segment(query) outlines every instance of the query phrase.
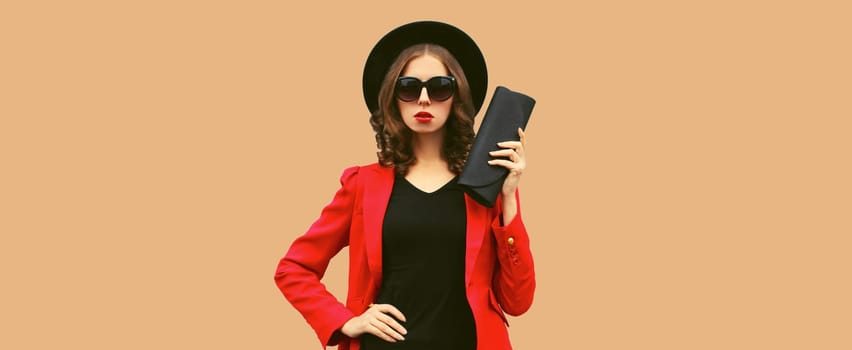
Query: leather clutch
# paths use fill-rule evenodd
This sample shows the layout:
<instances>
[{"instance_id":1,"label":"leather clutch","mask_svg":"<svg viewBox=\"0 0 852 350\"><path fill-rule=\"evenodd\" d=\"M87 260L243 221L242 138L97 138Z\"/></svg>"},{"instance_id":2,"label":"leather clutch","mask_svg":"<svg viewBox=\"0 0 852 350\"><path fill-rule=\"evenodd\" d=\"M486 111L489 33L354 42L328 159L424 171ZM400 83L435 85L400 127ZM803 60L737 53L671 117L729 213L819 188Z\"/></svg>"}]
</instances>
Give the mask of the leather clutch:
<instances>
[{"instance_id":1,"label":"leather clutch","mask_svg":"<svg viewBox=\"0 0 852 350\"><path fill-rule=\"evenodd\" d=\"M535 103L534 99L524 94L510 90L502 86L497 86L481 123L462 173L459 178L458 183L473 199L485 206L490 208L494 206L496 199L502 188L503 181L508 174L508 169L501 166L488 164L488 160L495 159L488 152L501 149L496 143L504 141L518 141L519 137L517 129L520 128L525 130Z\"/></svg>"}]
</instances>

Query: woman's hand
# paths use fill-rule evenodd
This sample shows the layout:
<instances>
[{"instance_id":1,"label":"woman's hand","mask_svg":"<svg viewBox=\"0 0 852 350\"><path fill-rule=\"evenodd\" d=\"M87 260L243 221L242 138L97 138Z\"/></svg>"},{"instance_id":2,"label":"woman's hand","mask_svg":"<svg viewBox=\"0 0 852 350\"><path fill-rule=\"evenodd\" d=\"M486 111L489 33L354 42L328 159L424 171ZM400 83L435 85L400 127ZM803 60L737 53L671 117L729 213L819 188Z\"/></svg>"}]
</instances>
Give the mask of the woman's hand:
<instances>
[{"instance_id":1,"label":"woman's hand","mask_svg":"<svg viewBox=\"0 0 852 350\"><path fill-rule=\"evenodd\" d=\"M521 141L504 141L497 144L504 149L490 152L490 155L494 157L506 157L509 159L491 159L488 164L502 166L508 169L509 173L504 181L502 188L503 200L503 224L507 225L514 219L518 212L515 194L521 175L526 167L525 154L525 135L522 129L518 128L518 134Z\"/></svg>"},{"instance_id":2,"label":"woman's hand","mask_svg":"<svg viewBox=\"0 0 852 350\"><path fill-rule=\"evenodd\" d=\"M509 159L493 159L487 162L490 164L502 166L508 169L509 173L503 183L502 190L504 197L514 197L514 194L526 165L525 156L525 135L522 129L518 128L518 134L521 141L509 141L499 142L497 145L504 149L490 152L491 157L506 157Z\"/></svg>"},{"instance_id":3,"label":"woman's hand","mask_svg":"<svg viewBox=\"0 0 852 350\"><path fill-rule=\"evenodd\" d=\"M364 313L351 319L345 323L341 329L342 333L351 338L356 338L365 333L374 335L388 342L404 341L403 335L407 334L407 330L398 323L396 319L405 322L405 317L397 308L389 304L372 304Z\"/></svg>"}]
</instances>

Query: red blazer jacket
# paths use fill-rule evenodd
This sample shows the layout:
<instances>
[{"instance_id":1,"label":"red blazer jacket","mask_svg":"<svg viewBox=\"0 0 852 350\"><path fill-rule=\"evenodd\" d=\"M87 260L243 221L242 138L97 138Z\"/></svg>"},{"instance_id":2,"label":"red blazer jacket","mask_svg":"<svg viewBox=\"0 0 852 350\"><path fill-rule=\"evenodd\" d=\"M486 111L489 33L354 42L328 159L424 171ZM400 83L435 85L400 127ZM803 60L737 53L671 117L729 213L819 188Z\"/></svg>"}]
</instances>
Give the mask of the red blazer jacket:
<instances>
[{"instance_id":1,"label":"red blazer jacket","mask_svg":"<svg viewBox=\"0 0 852 350\"><path fill-rule=\"evenodd\" d=\"M377 296L382 280L382 225L394 180L394 169L374 164L368 166L347 168L341 176L341 187L306 233L295 240L277 266L274 280L286 298L302 315L316 332L322 346L340 345L339 350L357 350L361 347L359 338L350 338L337 332L349 319L364 312ZM504 313L515 316L522 314L531 306L535 287L533 259L529 247L529 238L521 218L520 209L510 224L502 225L502 204L499 198L494 208L486 208L465 195L467 220L466 235L465 272L466 294L476 325L477 348L492 350L511 349L507 328L508 323ZM348 244L349 251L348 295L344 306L320 282L332 257Z\"/></svg>"}]
</instances>

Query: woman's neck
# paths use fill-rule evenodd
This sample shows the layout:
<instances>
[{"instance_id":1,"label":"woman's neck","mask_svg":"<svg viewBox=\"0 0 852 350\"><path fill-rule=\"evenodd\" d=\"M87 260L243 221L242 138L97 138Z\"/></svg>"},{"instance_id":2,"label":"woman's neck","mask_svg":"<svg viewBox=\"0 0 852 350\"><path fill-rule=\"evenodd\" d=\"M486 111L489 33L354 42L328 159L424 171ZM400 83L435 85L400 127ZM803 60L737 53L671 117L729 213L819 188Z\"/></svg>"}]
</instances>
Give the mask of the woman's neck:
<instances>
[{"instance_id":1,"label":"woman's neck","mask_svg":"<svg viewBox=\"0 0 852 350\"><path fill-rule=\"evenodd\" d=\"M413 166L421 170L432 169L448 169L447 165L447 161L441 154L441 150L444 146L444 132L436 132L427 134L415 134L411 141L411 146L414 156L417 160Z\"/></svg>"},{"instance_id":2,"label":"woman's neck","mask_svg":"<svg viewBox=\"0 0 852 350\"><path fill-rule=\"evenodd\" d=\"M415 163L410 166L406 175L406 179L415 186L426 192L431 192L443 186L455 176L449 169L447 161L442 157L441 152L443 145L443 134L434 133L436 134L417 134L412 140L412 147L414 155L416 159Z\"/></svg>"},{"instance_id":3,"label":"woman's neck","mask_svg":"<svg viewBox=\"0 0 852 350\"><path fill-rule=\"evenodd\" d=\"M443 145L443 132L435 132L437 133L421 134L415 134L412 140L412 148L414 156L417 160L417 164L429 166L432 165L442 165L446 166L446 160L442 157L441 152Z\"/></svg>"}]
</instances>

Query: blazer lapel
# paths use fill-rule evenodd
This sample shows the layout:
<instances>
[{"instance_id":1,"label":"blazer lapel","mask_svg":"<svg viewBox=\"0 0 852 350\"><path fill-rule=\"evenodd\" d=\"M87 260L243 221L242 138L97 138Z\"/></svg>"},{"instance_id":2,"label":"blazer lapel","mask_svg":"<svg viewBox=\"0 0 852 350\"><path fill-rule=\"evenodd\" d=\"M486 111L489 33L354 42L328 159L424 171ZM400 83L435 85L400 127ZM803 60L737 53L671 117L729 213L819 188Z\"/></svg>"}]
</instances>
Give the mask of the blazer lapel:
<instances>
[{"instance_id":1,"label":"blazer lapel","mask_svg":"<svg viewBox=\"0 0 852 350\"><path fill-rule=\"evenodd\" d=\"M475 263L481 248L486 229L486 225L488 225L486 208L480 205L472 199L469 195L465 194L467 216L465 264L465 287L469 286Z\"/></svg>"},{"instance_id":2,"label":"blazer lapel","mask_svg":"<svg viewBox=\"0 0 852 350\"><path fill-rule=\"evenodd\" d=\"M380 287L380 283L382 279L382 227L394 180L394 169L380 166L375 166L370 169L369 175L365 181L364 204L363 214L364 220L364 233L368 265L376 288Z\"/></svg>"}]
</instances>

